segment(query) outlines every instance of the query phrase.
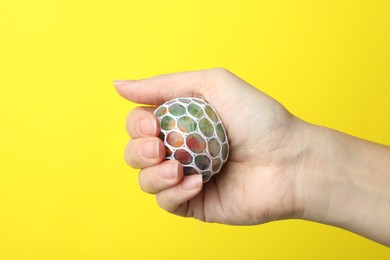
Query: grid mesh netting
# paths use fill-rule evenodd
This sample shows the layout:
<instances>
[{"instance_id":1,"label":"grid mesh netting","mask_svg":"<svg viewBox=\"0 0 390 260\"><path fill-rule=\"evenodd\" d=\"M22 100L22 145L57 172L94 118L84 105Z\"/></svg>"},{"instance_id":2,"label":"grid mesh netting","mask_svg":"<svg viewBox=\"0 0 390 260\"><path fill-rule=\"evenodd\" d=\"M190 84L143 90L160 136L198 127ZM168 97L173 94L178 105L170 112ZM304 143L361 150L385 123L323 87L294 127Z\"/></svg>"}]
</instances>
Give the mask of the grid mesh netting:
<instances>
[{"instance_id":1,"label":"grid mesh netting","mask_svg":"<svg viewBox=\"0 0 390 260\"><path fill-rule=\"evenodd\" d=\"M204 182L208 181L211 177L220 171L223 165L227 160L229 152L229 145L227 135L221 120L214 109L207 103L201 99L189 97L187 98L176 98L165 103L156 109L154 113L159 119L161 128L160 136L166 148L166 155L165 159L176 159L182 163L185 175L201 174Z\"/></svg>"}]
</instances>

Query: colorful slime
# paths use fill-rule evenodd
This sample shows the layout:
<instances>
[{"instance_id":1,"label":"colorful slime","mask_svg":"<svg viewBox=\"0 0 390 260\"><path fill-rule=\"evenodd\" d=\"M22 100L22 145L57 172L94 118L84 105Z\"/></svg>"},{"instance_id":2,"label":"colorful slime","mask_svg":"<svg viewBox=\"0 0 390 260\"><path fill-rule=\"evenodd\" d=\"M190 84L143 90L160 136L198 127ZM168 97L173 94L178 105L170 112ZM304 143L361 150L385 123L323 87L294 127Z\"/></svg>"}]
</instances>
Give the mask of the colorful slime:
<instances>
[{"instance_id":1,"label":"colorful slime","mask_svg":"<svg viewBox=\"0 0 390 260\"><path fill-rule=\"evenodd\" d=\"M176 98L165 103L156 109L154 113L158 118L160 122L161 130L160 136L166 148L166 154L165 159L171 160L176 158L183 166L185 176L195 174L202 174L203 182L207 182L211 177L219 172L224 164L227 160L229 152L229 145L226 132L221 120L214 109L207 103L201 99L187 97L189 98Z\"/></svg>"}]
</instances>

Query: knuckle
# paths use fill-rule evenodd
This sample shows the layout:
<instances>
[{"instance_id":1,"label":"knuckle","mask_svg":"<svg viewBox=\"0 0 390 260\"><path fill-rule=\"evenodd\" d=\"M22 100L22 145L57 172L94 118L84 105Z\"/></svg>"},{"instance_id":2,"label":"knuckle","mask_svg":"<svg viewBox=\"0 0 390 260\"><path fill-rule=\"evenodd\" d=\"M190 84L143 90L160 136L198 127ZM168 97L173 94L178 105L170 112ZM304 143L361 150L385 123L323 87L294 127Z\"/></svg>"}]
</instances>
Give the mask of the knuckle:
<instances>
[{"instance_id":1,"label":"knuckle","mask_svg":"<svg viewBox=\"0 0 390 260\"><path fill-rule=\"evenodd\" d=\"M228 77L232 75L232 74L228 69L221 67L217 67L219 68L215 68L211 70L212 72L213 73L218 76L224 77Z\"/></svg>"},{"instance_id":2,"label":"knuckle","mask_svg":"<svg viewBox=\"0 0 390 260\"><path fill-rule=\"evenodd\" d=\"M219 88L225 84L223 83L229 82L233 77L235 75L225 68L214 68L206 71L204 75L204 79L203 80L205 84L201 84L206 87L204 87L203 91L205 91L209 89L221 89Z\"/></svg>"}]
</instances>

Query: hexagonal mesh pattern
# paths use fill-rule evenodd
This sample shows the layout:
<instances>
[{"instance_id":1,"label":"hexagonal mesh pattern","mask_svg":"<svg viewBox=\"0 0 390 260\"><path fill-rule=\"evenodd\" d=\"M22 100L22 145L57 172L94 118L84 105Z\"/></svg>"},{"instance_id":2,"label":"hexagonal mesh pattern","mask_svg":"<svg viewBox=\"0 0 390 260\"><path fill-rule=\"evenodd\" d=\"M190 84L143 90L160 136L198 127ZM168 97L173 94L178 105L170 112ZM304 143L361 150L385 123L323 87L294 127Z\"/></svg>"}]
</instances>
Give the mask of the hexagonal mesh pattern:
<instances>
[{"instance_id":1,"label":"hexagonal mesh pattern","mask_svg":"<svg viewBox=\"0 0 390 260\"><path fill-rule=\"evenodd\" d=\"M165 159L175 159L181 162L183 166L185 175L202 174L204 182L208 181L211 177L220 171L224 163L227 161L229 153L229 145L227 135L221 120L214 109L207 103L201 99L189 97L185 98L176 98L165 103L156 109L154 113L158 118L160 122L161 131L160 136L166 148L166 155Z\"/></svg>"}]
</instances>

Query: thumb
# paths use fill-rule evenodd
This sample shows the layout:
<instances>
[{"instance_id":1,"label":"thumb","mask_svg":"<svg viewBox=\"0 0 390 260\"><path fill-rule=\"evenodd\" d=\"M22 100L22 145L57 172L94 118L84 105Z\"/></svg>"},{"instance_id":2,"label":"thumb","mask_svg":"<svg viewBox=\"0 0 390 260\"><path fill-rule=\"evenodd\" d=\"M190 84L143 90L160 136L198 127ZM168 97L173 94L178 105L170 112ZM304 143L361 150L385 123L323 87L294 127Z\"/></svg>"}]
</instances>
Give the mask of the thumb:
<instances>
[{"instance_id":1,"label":"thumb","mask_svg":"<svg viewBox=\"0 0 390 260\"><path fill-rule=\"evenodd\" d=\"M159 105L171 99L178 97L196 97L208 100L207 99L211 92L216 92L216 88L220 87L219 80L225 78L215 75L219 73L226 73L227 71L223 69L212 69L208 70L204 70L188 72L183 72L156 76L151 78L139 80L120 80L112 81L118 93L125 98L133 102L138 103L155 105Z\"/></svg>"}]
</instances>

